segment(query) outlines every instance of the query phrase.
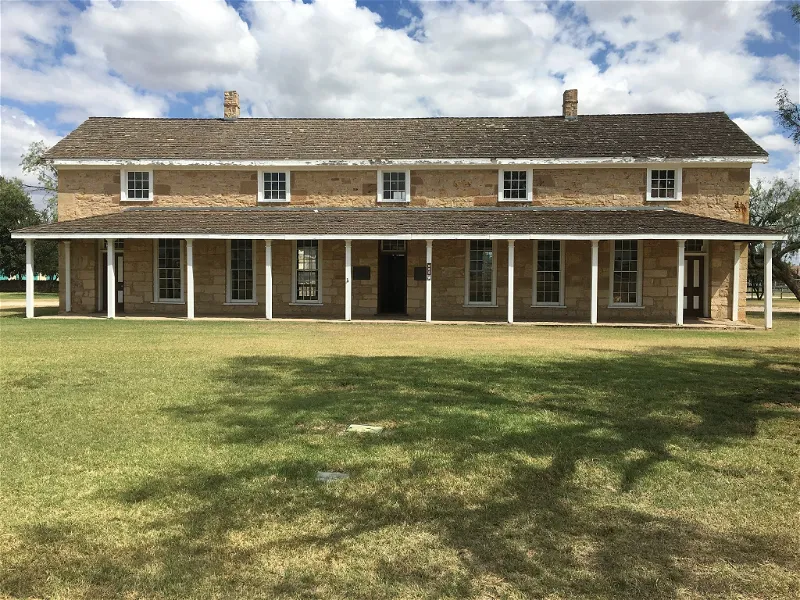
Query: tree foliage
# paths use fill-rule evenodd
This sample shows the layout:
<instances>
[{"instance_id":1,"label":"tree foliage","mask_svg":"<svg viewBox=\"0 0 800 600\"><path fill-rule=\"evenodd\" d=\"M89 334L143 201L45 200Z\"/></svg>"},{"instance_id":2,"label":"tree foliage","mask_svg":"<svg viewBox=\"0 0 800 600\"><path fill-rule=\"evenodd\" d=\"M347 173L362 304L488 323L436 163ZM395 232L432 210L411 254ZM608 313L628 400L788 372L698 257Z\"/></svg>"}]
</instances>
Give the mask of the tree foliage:
<instances>
[{"instance_id":1,"label":"tree foliage","mask_svg":"<svg viewBox=\"0 0 800 600\"><path fill-rule=\"evenodd\" d=\"M39 224L47 220L46 215L36 210L30 196L19 179L11 179L0 177L0 271L8 277L23 276L26 270L25 257L25 241L12 239L11 232L20 228ZM57 275L58 269L58 256L57 243L53 241L39 241L34 244L34 262L35 270L50 277Z\"/></svg>"},{"instance_id":2,"label":"tree foliage","mask_svg":"<svg viewBox=\"0 0 800 600\"><path fill-rule=\"evenodd\" d=\"M42 157L48 148L43 141L31 143L21 160L23 172L36 175L39 186L25 186L29 188L42 191L47 204L46 222L51 222L57 220L57 171L54 166Z\"/></svg>"},{"instance_id":3,"label":"tree foliage","mask_svg":"<svg viewBox=\"0 0 800 600\"><path fill-rule=\"evenodd\" d=\"M759 180L750 192L750 225L774 229L788 236L789 239L773 242L773 276L785 284L800 301L800 282L795 278L791 265L791 259L800 253L800 187L796 181L788 182L783 179L775 179L768 188ZM759 288L763 271L764 247L763 243L751 243L748 261L753 283Z\"/></svg>"},{"instance_id":4,"label":"tree foliage","mask_svg":"<svg viewBox=\"0 0 800 600\"><path fill-rule=\"evenodd\" d=\"M780 126L786 130L789 136L795 144L800 144L800 107L790 99L789 93L785 87L781 87L776 96L777 106L777 114L776 119ZM790 10L794 21L800 24L800 3L796 2L791 5Z\"/></svg>"}]
</instances>

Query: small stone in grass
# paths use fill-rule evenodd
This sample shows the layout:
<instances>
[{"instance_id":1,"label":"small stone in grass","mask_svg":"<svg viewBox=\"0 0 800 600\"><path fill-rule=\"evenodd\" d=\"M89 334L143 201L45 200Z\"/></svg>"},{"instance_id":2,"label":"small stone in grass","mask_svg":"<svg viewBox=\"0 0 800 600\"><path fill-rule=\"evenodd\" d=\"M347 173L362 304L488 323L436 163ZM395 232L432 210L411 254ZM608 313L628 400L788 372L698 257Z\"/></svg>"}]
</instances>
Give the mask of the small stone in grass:
<instances>
[{"instance_id":1,"label":"small stone in grass","mask_svg":"<svg viewBox=\"0 0 800 600\"><path fill-rule=\"evenodd\" d=\"M384 428L380 426L357 424L352 424L347 427L346 432L353 433L369 433L378 434L382 433Z\"/></svg>"},{"instance_id":2,"label":"small stone in grass","mask_svg":"<svg viewBox=\"0 0 800 600\"><path fill-rule=\"evenodd\" d=\"M317 481L328 482L349 478L349 474L342 472L325 472L319 471L316 476Z\"/></svg>"}]
</instances>

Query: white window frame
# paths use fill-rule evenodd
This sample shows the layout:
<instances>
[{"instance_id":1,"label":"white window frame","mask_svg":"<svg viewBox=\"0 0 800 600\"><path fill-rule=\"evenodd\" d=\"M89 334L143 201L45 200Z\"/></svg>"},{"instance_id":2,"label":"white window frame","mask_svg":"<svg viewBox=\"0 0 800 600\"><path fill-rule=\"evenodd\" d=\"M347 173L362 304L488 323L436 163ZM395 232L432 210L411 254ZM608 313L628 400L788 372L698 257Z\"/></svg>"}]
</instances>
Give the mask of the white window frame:
<instances>
[{"instance_id":1,"label":"white window frame","mask_svg":"<svg viewBox=\"0 0 800 600\"><path fill-rule=\"evenodd\" d=\"M559 240L560 247L559 294L559 301L554 303L552 302L537 302L538 278L538 246L540 241L547 241L545 240L533 240L533 285L532 289L533 297L532 306L537 307L546 307L565 308L565 240Z\"/></svg>"},{"instance_id":2,"label":"white window frame","mask_svg":"<svg viewBox=\"0 0 800 600\"><path fill-rule=\"evenodd\" d=\"M476 302L470 301L470 245L472 241L486 241L484 240L466 240L465 249L464 297L464 306L477 307L497 307L497 301L496 297L497 289L497 240L492 240L493 264L492 279L491 302Z\"/></svg>"},{"instance_id":3,"label":"white window frame","mask_svg":"<svg viewBox=\"0 0 800 600\"><path fill-rule=\"evenodd\" d=\"M498 170L498 202L532 202L533 198L533 192L532 188L533 178L533 168L525 169L521 168L519 169L502 169ZM526 199L508 199L504 198L504 173L511 171L526 171Z\"/></svg>"},{"instance_id":4,"label":"white window frame","mask_svg":"<svg viewBox=\"0 0 800 600\"><path fill-rule=\"evenodd\" d=\"M297 298L297 240L292 241L292 289L291 296L292 300L290 304L295 305L322 305L323 291L323 240L317 240L318 248L318 270L318 279L317 284L318 296L317 300L306 300Z\"/></svg>"},{"instance_id":5,"label":"white window frame","mask_svg":"<svg viewBox=\"0 0 800 600\"><path fill-rule=\"evenodd\" d=\"M122 169L120 172L120 193L121 191L120 200L122 202L153 202L154 178L154 173L152 169L131 168L133 169ZM147 199L141 198L128 198L128 172L137 172L148 173L149 186L148 197Z\"/></svg>"},{"instance_id":6,"label":"white window frame","mask_svg":"<svg viewBox=\"0 0 800 600\"><path fill-rule=\"evenodd\" d=\"M160 299L159 289L158 254L158 249L159 239L153 239L153 303L164 304L185 304L186 269L185 254L185 244L184 240L179 240L180 256L180 265L181 279L180 298L176 299Z\"/></svg>"},{"instance_id":7,"label":"white window frame","mask_svg":"<svg viewBox=\"0 0 800 600\"><path fill-rule=\"evenodd\" d=\"M379 169L377 172L377 203L396 204L406 204L411 202L411 170L395 169ZM395 172L401 172L405 173L406 188L406 200L389 200L383 199L383 177L384 173L392 173Z\"/></svg>"},{"instance_id":8,"label":"white window frame","mask_svg":"<svg viewBox=\"0 0 800 600\"><path fill-rule=\"evenodd\" d=\"M257 291L258 287L257 282L257 275L258 271L257 264L257 257L259 253L257 249L257 240L249 240L252 244L252 258L253 280L253 297L249 300L236 300L232 299L232 276L231 257L232 251L231 244L232 240L228 239L226 242L226 304L235 305L258 305Z\"/></svg>"},{"instance_id":9,"label":"white window frame","mask_svg":"<svg viewBox=\"0 0 800 600\"><path fill-rule=\"evenodd\" d=\"M647 167L647 185L646 200L652 202L677 202L682 200L682 168L674 165L662 165L658 167ZM656 171L665 170L675 170L675 197L671 198L657 198L652 197L652 171Z\"/></svg>"},{"instance_id":10,"label":"white window frame","mask_svg":"<svg viewBox=\"0 0 800 600\"><path fill-rule=\"evenodd\" d=\"M287 170L269 169L262 169L258 171L258 175L257 202L267 204L278 203L282 204L291 202L291 171ZM264 175L267 173L283 173L286 178L286 197L284 200L278 199L266 199L264 192Z\"/></svg>"},{"instance_id":11,"label":"white window frame","mask_svg":"<svg viewBox=\"0 0 800 600\"><path fill-rule=\"evenodd\" d=\"M643 265L644 261L643 248L643 240L637 240L637 299L635 303L615 303L613 299L614 291L613 287L614 281L614 259L616 242L625 240L609 240L609 285L608 308L643 308L642 292L643 288Z\"/></svg>"}]
</instances>

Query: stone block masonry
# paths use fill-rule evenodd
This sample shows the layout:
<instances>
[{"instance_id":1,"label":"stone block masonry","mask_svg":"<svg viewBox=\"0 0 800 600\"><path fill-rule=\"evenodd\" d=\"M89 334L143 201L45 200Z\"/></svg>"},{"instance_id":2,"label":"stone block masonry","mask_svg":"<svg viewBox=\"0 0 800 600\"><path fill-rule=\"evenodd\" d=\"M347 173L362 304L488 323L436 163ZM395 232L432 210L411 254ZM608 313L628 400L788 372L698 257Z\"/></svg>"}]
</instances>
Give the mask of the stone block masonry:
<instances>
[{"instance_id":1,"label":"stone block masonry","mask_svg":"<svg viewBox=\"0 0 800 600\"><path fill-rule=\"evenodd\" d=\"M601 321L673 322L675 318L677 285L677 247L674 241L644 240L642 258L642 307L609 308L611 242L604 241L599 244L599 317ZM588 322L590 314L591 243L587 241L567 241L564 245L564 299L561 307L534 306L534 241L520 240L515 243L515 320ZM506 320L508 286L507 275L508 247L506 240L497 240L495 248L496 306L465 306L466 241L460 240L436 240L433 244L432 281L432 319ZM275 317L344 318L345 297L344 267L345 245L343 241L324 240L321 245L322 303L307 305L292 303L292 241L273 241L273 312ZM259 240L255 245L255 273L256 301L251 304L227 304L227 250L225 240L194 240L196 316L224 316L263 317L265 312L265 243ZM124 314L141 314L183 316L187 313L185 303L154 303L154 240L127 239L124 245ZM72 241L72 300L74 314L95 313L105 271L98 271L100 241ZM712 241L708 255L709 273L706 292L712 319L730 319L732 306L733 243ZM353 245L353 266L369 266L369 279L353 281L352 313L354 319L375 317L378 309L379 242L370 240L354 240ZM410 318L423 320L425 315L425 281L414 280L414 268L425 266L425 240L413 240L407 243L407 311ZM744 298L747 279L741 273L739 319L744 320ZM64 311L64 291L61 285L60 304ZM747 256L743 250L743 266ZM63 244L61 258L63 270Z\"/></svg>"}]
</instances>

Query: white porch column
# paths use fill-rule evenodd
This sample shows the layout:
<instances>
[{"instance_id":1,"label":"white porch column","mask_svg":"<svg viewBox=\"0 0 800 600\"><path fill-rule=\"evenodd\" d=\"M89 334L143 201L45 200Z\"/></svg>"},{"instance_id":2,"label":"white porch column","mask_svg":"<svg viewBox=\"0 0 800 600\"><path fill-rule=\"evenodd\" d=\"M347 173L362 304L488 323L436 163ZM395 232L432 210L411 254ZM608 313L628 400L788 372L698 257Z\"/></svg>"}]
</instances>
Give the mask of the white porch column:
<instances>
[{"instance_id":1,"label":"white porch column","mask_svg":"<svg viewBox=\"0 0 800 600\"><path fill-rule=\"evenodd\" d=\"M273 317L273 292L272 269L272 240L265 240L265 303L266 319L271 320Z\"/></svg>"},{"instance_id":2,"label":"white porch column","mask_svg":"<svg viewBox=\"0 0 800 600\"><path fill-rule=\"evenodd\" d=\"M349 239L345 241L345 321L351 321L352 307L352 243Z\"/></svg>"},{"instance_id":3,"label":"white porch column","mask_svg":"<svg viewBox=\"0 0 800 600\"><path fill-rule=\"evenodd\" d=\"M426 322L432 322L432 240L426 240L426 287L425 296L426 318Z\"/></svg>"},{"instance_id":4,"label":"white porch column","mask_svg":"<svg viewBox=\"0 0 800 600\"><path fill-rule=\"evenodd\" d=\"M26 318L34 318L34 266L33 243L33 239L26 239Z\"/></svg>"},{"instance_id":5,"label":"white porch column","mask_svg":"<svg viewBox=\"0 0 800 600\"><path fill-rule=\"evenodd\" d=\"M107 247L106 251L107 257L107 318L111 319L115 318L116 293L115 274L115 251L114 244L115 240L111 238L106 239Z\"/></svg>"},{"instance_id":6,"label":"white porch column","mask_svg":"<svg viewBox=\"0 0 800 600\"><path fill-rule=\"evenodd\" d=\"M732 312L731 319L734 323L738 321L739 303L740 272L741 262L741 242L734 242L734 261L732 283Z\"/></svg>"},{"instance_id":7,"label":"white porch column","mask_svg":"<svg viewBox=\"0 0 800 600\"><path fill-rule=\"evenodd\" d=\"M592 240L591 255L591 298L590 323L593 325L597 324L598 320L598 298L599 276L599 240Z\"/></svg>"},{"instance_id":8,"label":"white porch column","mask_svg":"<svg viewBox=\"0 0 800 600\"><path fill-rule=\"evenodd\" d=\"M186 247L186 295L187 319L194 319L195 315L194 275L193 266L193 239L185 239Z\"/></svg>"},{"instance_id":9,"label":"white porch column","mask_svg":"<svg viewBox=\"0 0 800 600\"><path fill-rule=\"evenodd\" d=\"M765 329L772 329L772 310L773 306L772 289L773 285L772 264L773 241L764 241L764 248L764 309Z\"/></svg>"},{"instance_id":10,"label":"white porch column","mask_svg":"<svg viewBox=\"0 0 800 600\"><path fill-rule=\"evenodd\" d=\"M510 325L514 322L514 267L515 251L514 240L508 240L508 277L507 320Z\"/></svg>"},{"instance_id":11,"label":"white porch column","mask_svg":"<svg viewBox=\"0 0 800 600\"><path fill-rule=\"evenodd\" d=\"M64 274L65 300L65 310L67 313L71 312L71 242L67 240L64 242L65 264Z\"/></svg>"},{"instance_id":12,"label":"white porch column","mask_svg":"<svg viewBox=\"0 0 800 600\"><path fill-rule=\"evenodd\" d=\"M676 325L681 326L684 324L684 299L685 277L685 240L677 240L678 249L677 266L677 283L676 306Z\"/></svg>"}]
</instances>

